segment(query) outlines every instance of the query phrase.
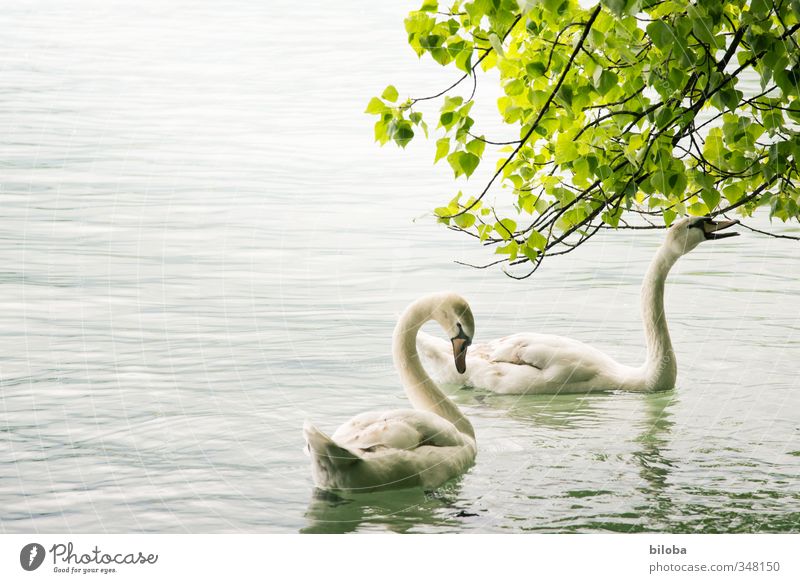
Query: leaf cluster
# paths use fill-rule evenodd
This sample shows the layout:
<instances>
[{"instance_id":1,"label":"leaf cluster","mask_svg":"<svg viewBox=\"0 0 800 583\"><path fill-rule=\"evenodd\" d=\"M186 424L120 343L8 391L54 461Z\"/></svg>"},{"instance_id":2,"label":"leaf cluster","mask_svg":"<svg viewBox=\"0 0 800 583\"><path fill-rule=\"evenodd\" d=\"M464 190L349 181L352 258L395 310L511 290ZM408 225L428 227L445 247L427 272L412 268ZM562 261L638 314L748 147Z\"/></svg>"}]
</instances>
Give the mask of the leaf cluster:
<instances>
[{"instance_id":1,"label":"leaf cluster","mask_svg":"<svg viewBox=\"0 0 800 583\"><path fill-rule=\"evenodd\" d=\"M435 103L435 163L445 159L456 177L469 178L482 163L494 164L490 179L469 198L459 193L435 211L439 221L494 248L500 263L528 266L522 277L530 275L546 256L569 252L605 228L663 228L682 215L750 214L767 205L771 217L784 221L800 219L800 191L797 186L800 149L800 0L696 0L606 0L584 9L576 0L493 0L455 1L446 6L427 0L404 21L409 43L418 56L461 71L460 79L436 95L401 100L393 85L369 102L366 112L378 116L374 137L382 144L392 140L404 148L419 129L428 136L422 105ZM488 139L471 113L478 76L496 69L503 92L496 108L509 133ZM511 195L504 203L487 204L486 195L500 185ZM754 77L760 84L757 90L748 89L741 80Z\"/></svg>"}]
</instances>

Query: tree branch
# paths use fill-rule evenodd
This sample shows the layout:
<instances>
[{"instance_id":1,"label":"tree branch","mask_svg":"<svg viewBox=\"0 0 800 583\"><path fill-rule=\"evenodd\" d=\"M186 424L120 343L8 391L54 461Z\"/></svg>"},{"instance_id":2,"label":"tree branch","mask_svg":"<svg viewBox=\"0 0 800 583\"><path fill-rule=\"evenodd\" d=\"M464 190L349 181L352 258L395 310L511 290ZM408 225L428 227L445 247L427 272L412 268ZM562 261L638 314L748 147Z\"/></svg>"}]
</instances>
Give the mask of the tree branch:
<instances>
[{"instance_id":1,"label":"tree branch","mask_svg":"<svg viewBox=\"0 0 800 583\"><path fill-rule=\"evenodd\" d=\"M475 207L480 200L482 200L495 181L503 172L506 167L516 156L533 133L549 107L568 74L575 59L601 9L601 5L598 4L590 16L587 22L582 35L574 49L555 87L542 107L537 117L516 148L497 170L479 196L475 198L473 202L465 207L457 213L441 218L453 218L462 215Z\"/></svg>"}]
</instances>

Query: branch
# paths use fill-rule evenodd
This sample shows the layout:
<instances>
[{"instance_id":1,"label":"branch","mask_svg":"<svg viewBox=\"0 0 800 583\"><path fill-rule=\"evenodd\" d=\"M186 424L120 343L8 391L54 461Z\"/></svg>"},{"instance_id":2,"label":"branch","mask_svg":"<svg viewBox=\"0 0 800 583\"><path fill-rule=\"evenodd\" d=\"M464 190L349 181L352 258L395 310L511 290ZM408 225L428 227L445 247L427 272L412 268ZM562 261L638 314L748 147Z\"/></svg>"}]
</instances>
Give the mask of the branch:
<instances>
[{"instance_id":1,"label":"branch","mask_svg":"<svg viewBox=\"0 0 800 583\"><path fill-rule=\"evenodd\" d=\"M607 108L617 105L621 105L625 103L634 98L643 92L646 86L642 85L638 90L629 96L617 101L596 105L586 106L583 110Z\"/></svg>"},{"instance_id":2,"label":"branch","mask_svg":"<svg viewBox=\"0 0 800 583\"><path fill-rule=\"evenodd\" d=\"M494 50L490 48L485 50L484 54L480 57L470 69L470 71L466 73L454 83L442 91L434 95L418 98L411 98L409 104L403 109L407 109L420 101L430 100L438 98L444 95L456 87L469 77L474 76L476 67ZM517 17L503 36L500 42L504 41L516 25L521 19L521 15ZM473 89L473 96L474 94L474 87Z\"/></svg>"},{"instance_id":3,"label":"branch","mask_svg":"<svg viewBox=\"0 0 800 583\"><path fill-rule=\"evenodd\" d=\"M457 213L441 218L453 218L461 215L469 211L477 205L487 193L495 181L503 172L506 167L516 156L535 130L546 112L564 81L571 68L572 64L586 39L593 24L601 9L601 5L598 4L590 16L587 22L582 35L574 49L555 87L551 93L528 131L521 139L518 145L495 173L479 196L475 198L473 202Z\"/></svg>"},{"instance_id":4,"label":"branch","mask_svg":"<svg viewBox=\"0 0 800 583\"><path fill-rule=\"evenodd\" d=\"M587 23L577 22L572 22L563 27L557 34L550 49L547 63L545 67L545 71L549 71L552 62L552 58L556 47L563 44L558 42L562 34L568 29L575 26L586 26Z\"/></svg>"},{"instance_id":5,"label":"branch","mask_svg":"<svg viewBox=\"0 0 800 583\"><path fill-rule=\"evenodd\" d=\"M492 141L476 135L468 131L467 134L471 137L487 144L500 146L505 145L510 145L519 144L521 140L517 140L504 142Z\"/></svg>"},{"instance_id":6,"label":"branch","mask_svg":"<svg viewBox=\"0 0 800 583\"><path fill-rule=\"evenodd\" d=\"M504 258L486 264L480 265L476 265L465 262L460 261L455 259L454 263L465 266L477 269L486 269L493 266L497 265L506 261L506 259Z\"/></svg>"},{"instance_id":7,"label":"branch","mask_svg":"<svg viewBox=\"0 0 800 583\"><path fill-rule=\"evenodd\" d=\"M774 238L787 239L793 240L800 241L800 236L795 236L772 233L767 231L760 230L742 223L739 223L741 227L744 227L750 231Z\"/></svg>"},{"instance_id":8,"label":"branch","mask_svg":"<svg viewBox=\"0 0 800 583\"><path fill-rule=\"evenodd\" d=\"M758 197L762 192L768 188L777 180L778 176L776 175L768 181L762 184L758 187L749 195L741 199L735 203L714 213L714 216L721 214L724 214L744 205Z\"/></svg>"},{"instance_id":9,"label":"branch","mask_svg":"<svg viewBox=\"0 0 800 583\"><path fill-rule=\"evenodd\" d=\"M744 69L752 65L764 56L769 51L763 50L743 63L733 72L729 75L726 75L722 82L710 92L704 93L702 97L689 108L681 112L681 114L673 118L667 125L669 125L684 115L688 112L692 112L696 115L708 99L718 92L732 80L736 78ZM672 141L673 146L686 135L686 131L692 126L688 124L675 134ZM800 22L784 33L780 38L784 40L792 35L796 30L800 29ZM738 31L731 45L735 50L734 42L738 45L746 27L742 26ZM728 61L724 59L717 64L724 69ZM729 60L733 54L729 46L729 50L725 56ZM737 35L740 39L737 41Z\"/></svg>"}]
</instances>

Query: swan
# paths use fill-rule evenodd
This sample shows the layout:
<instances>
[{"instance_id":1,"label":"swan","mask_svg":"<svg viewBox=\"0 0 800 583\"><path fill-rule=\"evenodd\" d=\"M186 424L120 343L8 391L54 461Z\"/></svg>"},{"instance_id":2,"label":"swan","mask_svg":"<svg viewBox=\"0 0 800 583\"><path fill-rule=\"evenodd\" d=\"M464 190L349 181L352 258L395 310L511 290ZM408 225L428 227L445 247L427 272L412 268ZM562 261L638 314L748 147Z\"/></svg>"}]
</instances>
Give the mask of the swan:
<instances>
[{"instance_id":1,"label":"swan","mask_svg":"<svg viewBox=\"0 0 800 583\"><path fill-rule=\"evenodd\" d=\"M406 394L414 409L362 413L346 422L330 437L306 420L304 427L306 450L312 459L312 476L316 486L324 490L340 490L360 492L417 487L431 489L463 473L473 464L477 450L474 430L470 422L427 374L417 353L416 338L422 324L435 319L451 340L451 356L456 370L463 374L466 369L466 354L474 333L474 319L468 303L461 297L452 293L439 293L422 297L410 305L400 317L394 330L392 350L394 364L399 373Z\"/></svg>"},{"instance_id":2,"label":"swan","mask_svg":"<svg viewBox=\"0 0 800 583\"><path fill-rule=\"evenodd\" d=\"M736 232L719 232L739 222L737 220L716 222L709 217L685 218L672 225L651 263L643 282L641 293L642 314L647 346L646 362L637 368L621 364L597 349L576 340L560 336L534 333L519 333L473 347L467 362L469 371L465 374L456 370L443 359L444 343L436 337L421 333L418 338L419 352L437 382L473 386L504 394L582 393L607 390L656 391L674 388L677 374L677 366L664 312L664 285L669 271L678 259L704 241L736 236Z\"/></svg>"}]
</instances>

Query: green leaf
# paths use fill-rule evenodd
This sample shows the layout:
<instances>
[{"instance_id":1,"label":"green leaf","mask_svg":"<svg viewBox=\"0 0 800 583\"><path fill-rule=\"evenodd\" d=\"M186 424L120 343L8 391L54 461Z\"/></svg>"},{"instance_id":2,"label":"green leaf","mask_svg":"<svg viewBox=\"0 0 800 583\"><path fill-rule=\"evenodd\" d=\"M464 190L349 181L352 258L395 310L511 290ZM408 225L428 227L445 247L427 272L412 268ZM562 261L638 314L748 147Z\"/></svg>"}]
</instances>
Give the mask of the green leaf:
<instances>
[{"instance_id":1,"label":"green leaf","mask_svg":"<svg viewBox=\"0 0 800 583\"><path fill-rule=\"evenodd\" d=\"M525 244L520 247L520 251L531 261L536 261L539 255L539 251L538 251L527 244Z\"/></svg>"},{"instance_id":2,"label":"green leaf","mask_svg":"<svg viewBox=\"0 0 800 583\"><path fill-rule=\"evenodd\" d=\"M513 240L508 242L508 245L500 246L495 250L495 254L504 254L509 255L509 260L513 262L516 258L518 253L518 244Z\"/></svg>"},{"instance_id":3,"label":"green leaf","mask_svg":"<svg viewBox=\"0 0 800 583\"><path fill-rule=\"evenodd\" d=\"M499 38L494 32L489 35L489 41L492 47L496 53L500 56L504 56L504 51L501 42Z\"/></svg>"},{"instance_id":4,"label":"green leaf","mask_svg":"<svg viewBox=\"0 0 800 583\"><path fill-rule=\"evenodd\" d=\"M518 95L522 94L526 90L526 86L525 82L521 79L515 79L505 85L505 93L510 96Z\"/></svg>"},{"instance_id":5,"label":"green leaf","mask_svg":"<svg viewBox=\"0 0 800 583\"><path fill-rule=\"evenodd\" d=\"M676 38L675 32L669 24L662 20L655 20L646 27L647 34L655 46L663 52L666 52L673 48Z\"/></svg>"},{"instance_id":6,"label":"green leaf","mask_svg":"<svg viewBox=\"0 0 800 583\"><path fill-rule=\"evenodd\" d=\"M636 13L641 4L641 0L603 0L603 4L607 6L614 15L620 18Z\"/></svg>"},{"instance_id":7,"label":"green leaf","mask_svg":"<svg viewBox=\"0 0 800 583\"><path fill-rule=\"evenodd\" d=\"M618 76L610 70L603 70L598 79L595 85L598 92L602 95L604 95L617 86L618 80Z\"/></svg>"},{"instance_id":8,"label":"green leaf","mask_svg":"<svg viewBox=\"0 0 800 583\"><path fill-rule=\"evenodd\" d=\"M722 101L725 106L732 111L735 111L737 108L743 95L741 91L736 90L731 87L728 87L720 92Z\"/></svg>"},{"instance_id":9,"label":"green leaf","mask_svg":"<svg viewBox=\"0 0 800 583\"><path fill-rule=\"evenodd\" d=\"M556 94L556 100L561 104L569 110L572 106L574 94L572 87L569 85L563 84L559 89Z\"/></svg>"},{"instance_id":10,"label":"green leaf","mask_svg":"<svg viewBox=\"0 0 800 583\"><path fill-rule=\"evenodd\" d=\"M437 140L436 145L436 153L435 157L434 164L438 162L442 158L448 155L450 146L450 139L446 137Z\"/></svg>"},{"instance_id":11,"label":"green leaf","mask_svg":"<svg viewBox=\"0 0 800 583\"><path fill-rule=\"evenodd\" d=\"M557 164L564 164L576 159L579 155L576 144L573 138L570 134L560 134L557 139L554 158Z\"/></svg>"},{"instance_id":12,"label":"green leaf","mask_svg":"<svg viewBox=\"0 0 800 583\"><path fill-rule=\"evenodd\" d=\"M547 240L542 234L533 229L527 239L527 243L532 247L541 251L544 251L547 245Z\"/></svg>"},{"instance_id":13,"label":"green leaf","mask_svg":"<svg viewBox=\"0 0 800 583\"><path fill-rule=\"evenodd\" d=\"M533 79L536 79L544 75L546 68L545 63L537 61L533 61L525 65L525 69L528 76Z\"/></svg>"},{"instance_id":14,"label":"green leaf","mask_svg":"<svg viewBox=\"0 0 800 583\"><path fill-rule=\"evenodd\" d=\"M690 205L687 209L688 213L695 216L702 216L707 215L710 211L707 206L703 203L698 202Z\"/></svg>"},{"instance_id":15,"label":"green leaf","mask_svg":"<svg viewBox=\"0 0 800 583\"><path fill-rule=\"evenodd\" d=\"M619 207L613 211L607 211L603 212L601 217L604 222L609 225L615 228L618 226L620 219L622 215L623 208Z\"/></svg>"},{"instance_id":16,"label":"green leaf","mask_svg":"<svg viewBox=\"0 0 800 583\"><path fill-rule=\"evenodd\" d=\"M439 119L440 126L445 128L446 130L450 130L460 118L458 112L454 111L446 111L440 115L440 121Z\"/></svg>"},{"instance_id":17,"label":"green leaf","mask_svg":"<svg viewBox=\"0 0 800 583\"><path fill-rule=\"evenodd\" d=\"M768 0L752 0L750 3L749 10L756 18L760 19L766 16L767 13L773 4Z\"/></svg>"},{"instance_id":18,"label":"green leaf","mask_svg":"<svg viewBox=\"0 0 800 583\"><path fill-rule=\"evenodd\" d=\"M465 72L470 73L472 69L472 58L473 50L464 50L459 52L456 56L455 61L457 67L461 70Z\"/></svg>"},{"instance_id":19,"label":"green leaf","mask_svg":"<svg viewBox=\"0 0 800 583\"><path fill-rule=\"evenodd\" d=\"M669 193L678 196L682 197L685 193L688 181L684 171L678 172L671 172L668 177Z\"/></svg>"},{"instance_id":20,"label":"green leaf","mask_svg":"<svg viewBox=\"0 0 800 583\"><path fill-rule=\"evenodd\" d=\"M460 162L461 152L457 151L451 153L447 156L447 160L454 172L454 176L457 177L464 173Z\"/></svg>"},{"instance_id":21,"label":"green leaf","mask_svg":"<svg viewBox=\"0 0 800 583\"><path fill-rule=\"evenodd\" d=\"M481 225L477 227L477 230L481 241L487 240L493 231L493 227L490 225Z\"/></svg>"},{"instance_id":22,"label":"green leaf","mask_svg":"<svg viewBox=\"0 0 800 583\"><path fill-rule=\"evenodd\" d=\"M723 142L722 133L721 129L717 127L713 127L709 131L706 137L704 147L704 156L711 162L716 165L720 165L725 149Z\"/></svg>"},{"instance_id":23,"label":"green leaf","mask_svg":"<svg viewBox=\"0 0 800 583\"><path fill-rule=\"evenodd\" d=\"M400 122L392 136L394 140L400 147L405 148L408 143L413 139L414 135L413 129L411 127L410 123L406 122Z\"/></svg>"},{"instance_id":24,"label":"green leaf","mask_svg":"<svg viewBox=\"0 0 800 583\"><path fill-rule=\"evenodd\" d=\"M438 8L438 0L424 0L422 5L419 10L422 12L436 12Z\"/></svg>"},{"instance_id":25,"label":"green leaf","mask_svg":"<svg viewBox=\"0 0 800 583\"><path fill-rule=\"evenodd\" d=\"M576 193L569 189L561 187L557 187L552 189L552 193L554 196L562 206L566 206L574 201L576 197Z\"/></svg>"},{"instance_id":26,"label":"green leaf","mask_svg":"<svg viewBox=\"0 0 800 583\"><path fill-rule=\"evenodd\" d=\"M387 126L383 119L379 119L375 124L374 129L374 135L375 141L383 145L390 139L390 136L388 135Z\"/></svg>"},{"instance_id":27,"label":"green leaf","mask_svg":"<svg viewBox=\"0 0 800 583\"><path fill-rule=\"evenodd\" d=\"M545 8L547 10L556 15L562 15L567 8L568 4L565 0L538 0Z\"/></svg>"},{"instance_id":28,"label":"green leaf","mask_svg":"<svg viewBox=\"0 0 800 583\"><path fill-rule=\"evenodd\" d=\"M471 176L472 174L479 164L480 160L477 156L469 152L459 152L459 163L462 170L467 177Z\"/></svg>"},{"instance_id":29,"label":"green leaf","mask_svg":"<svg viewBox=\"0 0 800 583\"><path fill-rule=\"evenodd\" d=\"M770 109L762 112L762 123L766 130L772 134L777 130L781 129L783 125L783 118L780 110L776 109Z\"/></svg>"},{"instance_id":30,"label":"green leaf","mask_svg":"<svg viewBox=\"0 0 800 583\"><path fill-rule=\"evenodd\" d=\"M466 144L466 150L474 154L478 157L482 157L485 147L485 142L481 139L474 139Z\"/></svg>"},{"instance_id":31,"label":"green leaf","mask_svg":"<svg viewBox=\"0 0 800 583\"><path fill-rule=\"evenodd\" d=\"M373 97L368 104L365 113L370 114L381 114L386 112L391 109L382 101L378 97Z\"/></svg>"},{"instance_id":32,"label":"green leaf","mask_svg":"<svg viewBox=\"0 0 800 583\"><path fill-rule=\"evenodd\" d=\"M443 113L447 112L451 112L457 109L461 106L463 102L463 98L460 96L455 96L453 97L445 97L441 111Z\"/></svg>"},{"instance_id":33,"label":"green leaf","mask_svg":"<svg viewBox=\"0 0 800 583\"><path fill-rule=\"evenodd\" d=\"M515 221L506 218L499 221L494 225L494 229L504 240L508 240L512 238L513 234L516 230L517 226Z\"/></svg>"},{"instance_id":34,"label":"green leaf","mask_svg":"<svg viewBox=\"0 0 800 583\"><path fill-rule=\"evenodd\" d=\"M611 167L607 165L600 165L594 172L595 176L601 180L606 180L613 176L613 171Z\"/></svg>"},{"instance_id":35,"label":"green leaf","mask_svg":"<svg viewBox=\"0 0 800 583\"><path fill-rule=\"evenodd\" d=\"M701 192L701 197L707 207L709 211L713 211L719 203L720 199L720 193L715 190L708 188L704 188Z\"/></svg>"},{"instance_id":36,"label":"green leaf","mask_svg":"<svg viewBox=\"0 0 800 583\"><path fill-rule=\"evenodd\" d=\"M392 103L397 101L399 95L397 89L392 85L387 86L382 94L382 98Z\"/></svg>"},{"instance_id":37,"label":"green leaf","mask_svg":"<svg viewBox=\"0 0 800 583\"><path fill-rule=\"evenodd\" d=\"M670 189L669 180L669 176L667 172L660 170L653 173L650 179L652 185L656 188L659 193L668 194Z\"/></svg>"},{"instance_id":38,"label":"green leaf","mask_svg":"<svg viewBox=\"0 0 800 583\"><path fill-rule=\"evenodd\" d=\"M459 210L458 205L448 204L448 206L442 207L438 207L434 209L434 213L441 218L449 217L457 213Z\"/></svg>"},{"instance_id":39,"label":"green leaf","mask_svg":"<svg viewBox=\"0 0 800 583\"><path fill-rule=\"evenodd\" d=\"M441 46L444 40L443 36L435 35L428 35L420 39L420 45L422 48L430 51L437 48Z\"/></svg>"},{"instance_id":40,"label":"green leaf","mask_svg":"<svg viewBox=\"0 0 800 583\"><path fill-rule=\"evenodd\" d=\"M695 5L689 5L687 8L687 15L691 21L692 31L695 37L715 50L724 47L713 34L714 24L712 20L707 14L705 8L699 4Z\"/></svg>"},{"instance_id":41,"label":"green leaf","mask_svg":"<svg viewBox=\"0 0 800 583\"><path fill-rule=\"evenodd\" d=\"M467 229L474 225L476 221L476 217L474 215L467 213L456 216L453 219L454 223L459 227L463 229Z\"/></svg>"},{"instance_id":42,"label":"green leaf","mask_svg":"<svg viewBox=\"0 0 800 583\"><path fill-rule=\"evenodd\" d=\"M782 69L775 72L774 77L784 96L796 96L800 95L800 67L797 66L793 69Z\"/></svg>"}]
</instances>

